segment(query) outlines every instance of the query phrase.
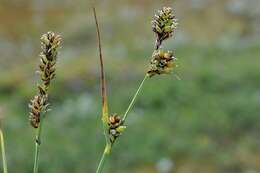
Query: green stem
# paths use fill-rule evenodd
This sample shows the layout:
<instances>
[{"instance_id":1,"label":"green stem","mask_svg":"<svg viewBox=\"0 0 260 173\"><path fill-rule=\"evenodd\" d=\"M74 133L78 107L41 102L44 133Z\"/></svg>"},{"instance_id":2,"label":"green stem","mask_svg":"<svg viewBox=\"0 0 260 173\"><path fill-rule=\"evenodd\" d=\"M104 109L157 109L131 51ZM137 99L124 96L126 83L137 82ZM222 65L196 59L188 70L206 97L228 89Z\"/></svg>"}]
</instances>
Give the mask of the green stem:
<instances>
[{"instance_id":1,"label":"green stem","mask_svg":"<svg viewBox=\"0 0 260 173\"><path fill-rule=\"evenodd\" d=\"M34 173L38 173L39 161L39 156L41 141L41 133L42 125L43 121L40 122L42 123L40 123L38 128L36 129L35 144L35 150L34 165L34 171L33 171Z\"/></svg>"},{"instance_id":2,"label":"green stem","mask_svg":"<svg viewBox=\"0 0 260 173\"><path fill-rule=\"evenodd\" d=\"M106 145L102 156L97 169L96 172L97 173L101 173L103 169L105 161L108 155L110 154L112 146L110 141L108 132L107 132L109 128L108 125L108 123L104 120L106 119L102 119L103 125L103 130L106 142ZM105 113L107 113L106 111Z\"/></svg>"},{"instance_id":3,"label":"green stem","mask_svg":"<svg viewBox=\"0 0 260 173\"><path fill-rule=\"evenodd\" d=\"M5 173L9 172L7 170L7 164L5 151L4 138L2 129L0 129L0 133L1 147L2 153L3 167L3 172Z\"/></svg>"},{"instance_id":4,"label":"green stem","mask_svg":"<svg viewBox=\"0 0 260 173\"><path fill-rule=\"evenodd\" d=\"M133 106L137 97L139 94L142 88L144 83L149 76L147 75L149 74L146 74L140 85L137 90L135 94L128 107L123 117L123 121L125 121L130 110Z\"/></svg>"},{"instance_id":5,"label":"green stem","mask_svg":"<svg viewBox=\"0 0 260 173\"><path fill-rule=\"evenodd\" d=\"M104 167L105 162L107 159L111 151L111 145L109 144L107 144L103 153L97 169L96 172L97 173L102 173L102 171Z\"/></svg>"}]
</instances>

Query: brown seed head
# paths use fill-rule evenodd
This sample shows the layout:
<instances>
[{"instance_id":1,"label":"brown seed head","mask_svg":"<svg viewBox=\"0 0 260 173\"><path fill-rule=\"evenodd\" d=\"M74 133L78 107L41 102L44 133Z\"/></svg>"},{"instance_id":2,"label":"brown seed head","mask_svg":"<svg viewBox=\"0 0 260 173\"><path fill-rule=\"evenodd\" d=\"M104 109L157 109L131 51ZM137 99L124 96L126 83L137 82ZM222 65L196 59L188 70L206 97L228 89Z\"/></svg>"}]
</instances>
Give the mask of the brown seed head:
<instances>
[{"instance_id":1,"label":"brown seed head","mask_svg":"<svg viewBox=\"0 0 260 173\"><path fill-rule=\"evenodd\" d=\"M109 130L110 140L112 143L117 139L115 138L119 137L125 128L125 126L123 126L123 121L120 116L117 115L117 114L113 114L115 115L111 115L109 118L109 123L108 121Z\"/></svg>"},{"instance_id":2,"label":"brown seed head","mask_svg":"<svg viewBox=\"0 0 260 173\"><path fill-rule=\"evenodd\" d=\"M40 54L40 58L39 71L42 82L42 84L41 85L37 85L38 90L38 94L32 99L29 105L30 111L30 115L29 117L31 125L35 128L38 128L43 114L48 111L48 91L51 80L55 77L55 72L56 68L55 67L57 60L58 48L60 47L61 41L61 37L52 32L49 32L41 36L41 45L42 51Z\"/></svg>"},{"instance_id":3,"label":"brown seed head","mask_svg":"<svg viewBox=\"0 0 260 173\"><path fill-rule=\"evenodd\" d=\"M35 96L31 101L29 105L30 110L30 114L29 119L31 124L34 128L38 128L40 122L40 118L41 112L43 106L43 102L40 96Z\"/></svg>"},{"instance_id":4,"label":"brown seed head","mask_svg":"<svg viewBox=\"0 0 260 173\"><path fill-rule=\"evenodd\" d=\"M40 59L41 59L39 67L40 71L41 79L46 87L47 89L51 81L55 76L55 70L56 70L55 66L56 64L58 51L57 51L60 46L61 42L61 38L60 36L55 34L52 32L47 32L49 33L45 34L41 37L42 51L40 54Z\"/></svg>"}]
</instances>

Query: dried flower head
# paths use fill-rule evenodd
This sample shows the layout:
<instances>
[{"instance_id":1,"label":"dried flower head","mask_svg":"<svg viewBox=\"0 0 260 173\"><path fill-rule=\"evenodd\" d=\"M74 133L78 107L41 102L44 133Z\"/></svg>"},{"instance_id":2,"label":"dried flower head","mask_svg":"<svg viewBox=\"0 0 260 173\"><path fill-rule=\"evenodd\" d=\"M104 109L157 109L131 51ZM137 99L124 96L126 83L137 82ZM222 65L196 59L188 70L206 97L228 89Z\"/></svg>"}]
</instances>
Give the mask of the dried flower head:
<instances>
[{"instance_id":1,"label":"dried flower head","mask_svg":"<svg viewBox=\"0 0 260 173\"><path fill-rule=\"evenodd\" d=\"M174 57L172 52L170 51L165 52L164 50L160 49L158 50L156 50L153 55L152 58L148 72L147 72L150 77L151 77L157 74L159 75L164 74L168 74L172 71L174 67L178 67L177 66L175 62L177 59Z\"/></svg>"},{"instance_id":2,"label":"dried flower head","mask_svg":"<svg viewBox=\"0 0 260 173\"><path fill-rule=\"evenodd\" d=\"M41 45L42 51L40 54L40 59L39 72L42 82L42 84L37 86L38 90L38 94L32 99L30 105L29 103L30 113L29 119L31 124L34 128L38 128L43 114L47 112L49 104L48 103L48 92L49 86L51 81L55 76L56 67L55 67L57 60L58 48L60 47L61 41L61 37L52 32L48 32L47 34L42 35L41 40Z\"/></svg>"},{"instance_id":3,"label":"dried flower head","mask_svg":"<svg viewBox=\"0 0 260 173\"><path fill-rule=\"evenodd\" d=\"M116 138L120 136L126 127L123 125L124 123L120 116L119 116L116 114L109 116L109 123L108 121L109 130L110 140L112 144L116 139Z\"/></svg>"},{"instance_id":4,"label":"dried flower head","mask_svg":"<svg viewBox=\"0 0 260 173\"><path fill-rule=\"evenodd\" d=\"M60 36L55 34L52 32L47 32L49 33L45 34L41 37L42 51L40 54L41 61L39 66L40 70L41 78L45 85L47 89L49 85L51 80L55 77L55 66L57 58L58 49L60 46L61 41L61 37ZM41 88L44 89L46 88Z\"/></svg>"},{"instance_id":5,"label":"dried flower head","mask_svg":"<svg viewBox=\"0 0 260 173\"><path fill-rule=\"evenodd\" d=\"M160 10L159 10L152 21L152 28L155 33L157 38L156 43L156 49L159 49L163 41L169 38L173 35L174 31L177 27L178 24L174 14L172 8L168 7L164 7Z\"/></svg>"},{"instance_id":6,"label":"dried flower head","mask_svg":"<svg viewBox=\"0 0 260 173\"><path fill-rule=\"evenodd\" d=\"M48 105L46 101L48 100L47 99L46 97L38 96L38 95L34 97L31 101L29 105L30 110L31 108L29 119L31 124L34 128L38 128L39 126L41 115L42 112L47 111L48 107L47 109Z\"/></svg>"}]
</instances>

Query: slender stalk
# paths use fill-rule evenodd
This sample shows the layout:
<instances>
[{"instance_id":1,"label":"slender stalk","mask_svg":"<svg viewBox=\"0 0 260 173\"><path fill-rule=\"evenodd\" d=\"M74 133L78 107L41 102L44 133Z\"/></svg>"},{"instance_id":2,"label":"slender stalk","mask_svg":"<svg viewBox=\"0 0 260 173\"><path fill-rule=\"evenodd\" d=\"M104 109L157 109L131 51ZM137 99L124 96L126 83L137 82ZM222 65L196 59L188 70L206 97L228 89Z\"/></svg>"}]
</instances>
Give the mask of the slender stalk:
<instances>
[{"instance_id":1,"label":"slender stalk","mask_svg":"<svg viewBox=\"0 0 260 173\"><path fill-rule=\"evenodd\" d=\"M2 154L3 168L3 173L7 173L8 172L7 169L7 164L5 151L4 138L2 129L0 129L0 133L1 147Z\"/></svg>"},{"instance_id":2,"label":"slender stalk","mask_svg":"<svg viewBox=\"0 0 260 173\"><path fill-rule=\"evenodd\" d=\"M96 172L97 173L101 173L104 166L103 166L105 162L106 158L106 156L107 156L105 152L103 152L102 156L97 169Z\"/></svg>"},{"instance_id":3,"label":"slender stalk","mask_svg":"<svg viewBox=\"0 0 260 173\"><path fill-rule=\"evenodd\" d=\"M145 82L148 77L147 73L144 78L138 88L136 92L129 105L123 117L123 121L125 121L130 110L133 106L137 97L139 94Z\"/></svg>"},{"instance_id":4,"label":"slender stalk","mask_svg":"<svg viewBox=\"0 0 260 173\"><path fill-rule=\"evenodd\" d=\"M103 153L97 169L96 172L97 173L102 173L102 171L104 167L105 161L106 161L108 156L109 156L111 148L111 146L106 145L105 149Z\"/></svg>"},{"instance_id":5,"label":"slender stalk","mask_svg":"<svg viewBox=\"0 0 260 173\"><path fill-rule=\"evenodd\" d=\"M34 164L34 168L33 172L36 173L38 173L39 165L39 156L41 141L41 137L42 125L43 121L40 122L42 123L40 123L38 128L36 129L35 142L35 149Z\"/></svg>"}]
</instances>

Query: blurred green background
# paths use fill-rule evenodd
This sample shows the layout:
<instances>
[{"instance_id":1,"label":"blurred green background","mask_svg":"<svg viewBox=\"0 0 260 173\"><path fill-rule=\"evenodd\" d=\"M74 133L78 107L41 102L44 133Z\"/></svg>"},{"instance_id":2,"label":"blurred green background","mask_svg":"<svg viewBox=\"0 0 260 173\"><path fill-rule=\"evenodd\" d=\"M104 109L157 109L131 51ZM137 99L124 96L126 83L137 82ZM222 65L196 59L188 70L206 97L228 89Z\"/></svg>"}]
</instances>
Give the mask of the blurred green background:
<instances>
[{"instance_id":1,"label":"blurred green background","mask_svg":"<svg viewBox=\"0 0 260 173\"><path fill-rule=\"evenodd\" d=\"M155 77L146 82L143 91L129 117L126 131L114 148L111 158L107 163L104 172L113 173L260 173L260 167L260 7L260 0L176 0L172 1L136 0L100 0L96 4L101 30L108 85L110 112L123 113L128 105L147 68L154 45L154 35L151 30L151 20L156 10L164 6L170 6L174 8L180 24L173 39L168 40L163 46L175 52L180 67L176 71L182 80L177 80L174 75ZM101 104L99 84L99 70L95 27L89 1L77 0L0 0L0 108L4 128L9 169L13 173L32 173L34 145L34 131L28 121L28 102L36 92L38 77L35 72L39 61L40 44L39 37L45 32L51 30L63 35L63 46L60 53L56 80L52 83L50 92L52 111L47 117L44 127L40 163L40 172L57 173L87 173L94 172L104 146L100 116Z\"/></svg>"}]
</instances>

